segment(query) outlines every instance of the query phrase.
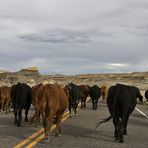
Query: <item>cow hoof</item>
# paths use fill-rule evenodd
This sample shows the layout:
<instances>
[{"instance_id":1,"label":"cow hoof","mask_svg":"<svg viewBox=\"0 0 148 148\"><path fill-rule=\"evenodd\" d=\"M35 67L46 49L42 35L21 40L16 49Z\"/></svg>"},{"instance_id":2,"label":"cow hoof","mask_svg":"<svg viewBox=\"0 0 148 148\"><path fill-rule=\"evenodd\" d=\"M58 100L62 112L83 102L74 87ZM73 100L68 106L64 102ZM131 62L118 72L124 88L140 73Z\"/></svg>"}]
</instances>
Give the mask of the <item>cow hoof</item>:
<instances>
[{"instance_id":1,"label":"cow hoof","mask_svg":"<svg viewBox=\"0 0 148 148\"><path fill-rule=\"evenodd\" d=\"M122 139L121 139L117 142L122 143L125 141Z\"/></svg>"},{"instance_id":2,"label":"cow hoof","mask_svg":"<svg viewBox=\"0 0 148 148\"><path fill-rule=\"evenodd\" d=\"M25 122L28 122L28 119L26 117Z\"/></svg>"},{"instance_id":3,"label":"cow hoof","mask_svg":"<svg viewBox=\"0 0 148 148\"><path fill-rule=\"evenodd\" d=\"M123 140L119 140L119 143L123 143L125 141Z\"/></svg>"},{"instance_id":4,"label":"cow hoof","mask_svg":"<svg viewBox=\"0 0 148 148\"><path fill-rule=\"evenodd\" d=\"M58 133L55 133L56 138L57 137L58 137L62 136Z\"/></svg>"},{"instance_id":5,"label":"cow hoof","mask_svg":"<svg viewBox=\"0 0 148 148\"><path fill-rule=\"evenodd\" d=\"M72 118L72 115L69 115L69 118Z\"/></svg>"},{"instance_id":6,"label":"cow hoof","mask_svg":"<svg viewBox=\"0 0 148 148\"><path fill-rule=\"evenodd\" d=\"M50 137L44 139L44 143L49 143L50 141Z\"/></svg>"},{"instance_id":7,"label":"cow hoof","mask_svg":"<svg viewBox=\"0 0 148 148\"><path fill-rule=\"evenodd\" d=\"M16 119L14 122L14 124L17 124L18 123Z\"/></svg>"},{"instance_id":8,"label":"cow hoof","mask_svg":"<svg viewBox=\"0 0 148 148\"><path fill-rule=\"evenodd\" d=\"M126 135L127 135L127 131L124 131L123 134Z\"/></svg>"},{"instance_id":9,"label":"cow hoof","mask_svg":"<svg viewBox=\"0 0 148 148\"><path fill-rule=\"evenodd\" d=\"M115 137L115 141L117 144L118 140L118 137Z\"/></svg>"},{"instance_id":10,"label":"cow hoof","mask_svg":"<svg viewBox=\"0 0 148 148\"><path fill-rule=\"evenodd\" d=\"M20 127L22 125L18 123L17 122L17 127Z\"/></svg>"}]
</instances>

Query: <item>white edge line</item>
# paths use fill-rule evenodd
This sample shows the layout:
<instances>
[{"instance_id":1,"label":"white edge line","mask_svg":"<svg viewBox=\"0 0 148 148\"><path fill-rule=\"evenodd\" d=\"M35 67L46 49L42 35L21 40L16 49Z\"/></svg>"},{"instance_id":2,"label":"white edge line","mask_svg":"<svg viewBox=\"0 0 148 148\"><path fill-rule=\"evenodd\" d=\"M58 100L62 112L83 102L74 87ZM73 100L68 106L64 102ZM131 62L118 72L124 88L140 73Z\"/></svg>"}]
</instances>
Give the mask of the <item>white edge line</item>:
<instances>
[{"instance_id":1,"label":"white edge line","mask_svg":"<svg viewBox=\"0 0 148 148\"><path fill-rule=\"evenodd\" d=\"M136 107L134 108L142 115L148 119L148 116Z\"/></svg>"}]
</instances>

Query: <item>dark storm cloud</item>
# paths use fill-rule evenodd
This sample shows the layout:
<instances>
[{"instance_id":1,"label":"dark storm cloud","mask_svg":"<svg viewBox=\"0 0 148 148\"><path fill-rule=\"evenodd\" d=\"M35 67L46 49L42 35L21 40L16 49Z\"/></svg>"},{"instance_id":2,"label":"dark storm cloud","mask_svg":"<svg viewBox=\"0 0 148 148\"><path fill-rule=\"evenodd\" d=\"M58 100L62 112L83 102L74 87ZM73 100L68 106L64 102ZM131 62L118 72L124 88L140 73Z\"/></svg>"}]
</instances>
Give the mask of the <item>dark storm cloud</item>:
<instances>
[{"instance_id":1,"label":"dark storm cloud","mask_svg":"<svg viewBox=\"0 0 148 148\"><path fill-rule=\"evenodd\" d=\"M19 38L25 40L27 40L33 42L40 42L57 43L67 43L71 42L82 43L89 42L90 39L88 33L75 31L69 30L52 30L48 31L34 34L28 34L20 35Z\"/></svg>"}]
</instances>

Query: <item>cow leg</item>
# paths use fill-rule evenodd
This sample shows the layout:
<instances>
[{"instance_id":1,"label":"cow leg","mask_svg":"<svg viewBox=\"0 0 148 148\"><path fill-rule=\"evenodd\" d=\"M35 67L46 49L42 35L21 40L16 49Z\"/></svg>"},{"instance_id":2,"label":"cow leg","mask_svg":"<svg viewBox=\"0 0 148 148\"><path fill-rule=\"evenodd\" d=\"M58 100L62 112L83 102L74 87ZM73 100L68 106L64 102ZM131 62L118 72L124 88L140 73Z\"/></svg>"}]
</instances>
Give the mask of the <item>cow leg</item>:
<instances>
[{"instance_id":1,"label":"cow leg","mask_svg":"<svg viewBox=\"0 0 148 148\"><path fill-rule=\"evenodd\" d=\"M20 109L17 109L18 116L18 120L17 125L19 128L21 125L22 113L22 108L18 108Z\"/></svg>"},{"instance_id":2,"label":"cow leg","mask_svg":"<svg viewBox=\"0 0 148 148\"><path fill-rule=\"evenodd\" d=\"M41 121L41 115L39 114L41 114L39 110L38 117L38 122L40 125Z\"/></svg>"},{"instance_id":3,"label":"cow leg","mask_svg":"<svg viewBox=\"0 0 148 148\"><path fill-rule=\"evenodd\" d=\"M123 133L123 127L122 122L123 121L119 122L119 126L118 135L118 141L119 143L123 143L124 142ZM121 118L121 120L122 120L122 119Z\"/></svg>"},{"instance_id":4,"label":"cow leg","mask_svg":"<svg viewBox=\"0 0 148 148\"><path fill-rule=\"evenodd\" d=\"M62 117L64 113L64 110L62 113L57 115L56 126L56 131L55 135L58 136L60 135L61 131L61 126L60 125Z\"/></svg>"},{"instance_id":5,"label":"cow leg","mask_svg":"<svg viewBox=\"0 0 148 148\"><path fill-rule=\"evenodd\" d=\"M35 113L36 115L35 114L36 120L37 125L39 125L41 121L39 108L37 106L36 109Z\"/></svg>"},{"instance_id":6,"label":"cow leg","mask_svg":"<svg viewBox=\"0 0 148 148\"><path fill-rule=\"evenodd\" d=\"M124 127L125 119L123 116L121 119L121 121L117 118L113 119L115 127L115 135L114 133L115 137L115 141L118 141L119 143L123 143L124 141L123 133L124 129L125 125Z\"/></svg>"},{"instance_id":7,"label":"cow leg","mask_svg":"<svg viewBox=\"0 0 148 148\"><path fill-rule=\"evenodd\" d=\"M30 107L30 103L27 107L26 105L25 116L25 122L29 121L28 120L28 112Z\"/></svg>"},{"instance_id":8,"label":"cow leg","mask_svg":"<svg viewBox=\"0 0 148 148\"><path fill-rule=\"evenodd\" d=\"M46 118L43 119L43 124L45 135L44 140L46 141L44 142L49 142L50 141L50 137L48 131L48 127L49 127L48 123L48 119Z\"/></svg>"},{"instance_id":9,"label":"cow leg","mask_svg":"<svg viewBox=\"0 0 148 148\"><path fill-rule=\"evenodd\" d=\"M29 109L26 109L25 112L25 122L28 122L28 113Z\"/></svg>"},{"instance_id":10,"label":"cow leg","mask_svg":"<svg viewBox=\"0 0 148 148\"><path fill-rule=\"evenodd\" d=\"M84 96L81 100L81 108L86 108L86 98Z\"/></svg>"},{"instance_id":11,"label":"cow leg","mask_svg":"<svg viewBox=\"0 0 148 148\"><path fill-rule=\"evenodd\" d=\"M107 103L106 102L106 96L104 94L102 101L103 99L103 104Z\"/></svg>"},{"instance_id":12,"label":"cow leg","mask_svg":"<svg viewBox=\"0 0 148 148\"><path fill-rule=\"evenodd\" d=\"M16 125L18 121L17 118L17 110L18 109L14 108L14 114L15 118L14 122Z\"/></svg>"},{"instance_id":13,"label":"cow leg","mask_svg":"<svg viewBox=\"0 0 148 148\"><path fill-rule=\"evenodd\" d=\"M113 122L115 130L114 135L115 141L118 141L119 137L118 138L119 132L119 119L118 119L115 117L113 117Z\"/></svg>"},{"instance_id":14,"label":"cow leg","mask_svg":"<svg viewBox=\"0 0 148 148\"><path fill-rule=\"evenodd\" d=\"M125 142L124 141L124 137L122 136L127 134L127 133L126 129L129 116L129 114L128 113L124 113L121 119L119 130L119 134L118 137L119 137L118 141L121 143Z\"/></svg>"},{"instance_id":15,"label":"cow leg","mask_svg":"<svg viewBox=\"0 0 148 148\"><path fill-rule=\"evenodd\" d=\"M104 103L104 94L102 94L102 103Z\"/></svg>"},{"instance_id":16,"label":"cow leg","mask_svg":"<svg viewBox=\"0 0 148 148\"><path fill-rule=\"evenodd\" d=\"M36 117L36 110L30 121L30 126L31 126L33 122L35 117Z\"/></svg>"},{"instance_id":17,"label":"cow leg","mask_svg":"<svg viewBox=\"0 0 148 148\"><path fill-rule=\"evenodd\" d=\"M9 103L10 102L6 101L5 107L6 115L8 113ZM9 110L10 112L10 109Z\"/></svg>"},{"instance_id":18,"label":"cow leg","mask_svg":"<svg viewBox=\"0 0 148 148\"><path fill-rule=\"evenodd\" d=\"M45 142L49 142L50 140L50 132L51 126L53 122L54 116L53 111L50 111L50 113L47 113L47 116L44 112L43 119L43 125L45 133L45 139L44 137ZM48 116L48 114L49 114L49 115Z\"/></svg>"},{"instance_id":19,"label":"cow leg","mask_svg":"<svg viewBox=\"0 0 148 148\"><path fill-rule=\"evenodd\" d=\"M70 118L71 116L71 104L69 103L68 109L69 107Z\"/></svg>"},{"instance_id":20,"label":"cow leg","mask_svg":"<svg viewBox=\"0 0 148 148\"><path fill-rule=\"evenodd\" d=\"M98 100L96 99L95 98L94 103L93 109L96 110L97 110L97 106Z\"/></svg>"},{"instance_id":21,"label":"cow leg","mask_svg":"<svg viewBox=\"0 0 148 148\"><path fill-rule=\"evenodd\" d=\"M127 125L129 117L129 114L128 113L124 115L121 121L121 125L122 131L124 135L127 135Z\"/></svg>"},{"instance_id":22,"label":"cow leg","mask_svg":"<svg viewBox=\"0 0 148 148\"><path fill-rule=\"evenodd\" d=\"M40 122L40 113L38 108L36 104L35 107L35 112L31 119L30 124L31 125L33 123L34 119L35 117L36 119L37 126Z\"/></svg>"},{"instance_id":23,"label":"cow leg","mask_svg":"<svg viewBox=\"0 0 148 148\"><path fill-rule=\"evenodd\" d=\"M86 108L86 98L84 98L84 108Z\"/></svg>"},{"instance_id":24,"label":"cow leg","mask_svg":"<svg viewBox=\"0 0 148 148\"><path fill-rule=\"evenodd\" d=\"M45 134L44 140L46 141L44 142L49 142L50 141L50 137L48 135L48 128L47 130L48 126L48 119L47 119L45 111L41 111L42 119L43 119L42 122Z\"/></svg>"},{"instance_id":25,"label":"cow leg","mask_svg":"<svg viewBox=\"0 0 148 148\"><path fill-rule=\"evenodd\" d=\"M5 111L4 110L4 100L2 98L1 105L1 112Z\"/></svg>"},{"instance_id":26,"label":"cow leg","mask_svg":"<svg viewBox=\"0 0 148 148\"><path fill-rule=\"evenodd\" d=\"M96 108L93 106L95 106L94 103L95 105L95 100L93 98L92 101L92 109Z\"/></svg>"},{"instance_id":27,"label":"cow leg","mask_svg":"<svg viewBox=\"0 0 148 148\"><path fill-rule=\"evenodd\" d=\"M81 100L81 107L82 109L84 105L83 104L83 97Z\"/></svg>"},{"instance_id":28,"label":"cow leg","mask_svg":"<svg viewBox=\"0 0 148 148\"><path fill-rule=\"evenodd\" d=\"M34 119L35 117L36 119L37 126L40 122L40 115L39 111L35 111L35 112L31 119L30 124L31 125L33 123Z\"/></svg>"},{"instance_id":29,"label":"cow leg","mask_svg":"<svg viewBox=\"0 0 148 148\"><path fill-rule=\"evenodd\" d=\"M77 109L78 103L77 103L75 104L74 105L74 111L76 117L77 115Z\"/></svg>"}]
</instances>

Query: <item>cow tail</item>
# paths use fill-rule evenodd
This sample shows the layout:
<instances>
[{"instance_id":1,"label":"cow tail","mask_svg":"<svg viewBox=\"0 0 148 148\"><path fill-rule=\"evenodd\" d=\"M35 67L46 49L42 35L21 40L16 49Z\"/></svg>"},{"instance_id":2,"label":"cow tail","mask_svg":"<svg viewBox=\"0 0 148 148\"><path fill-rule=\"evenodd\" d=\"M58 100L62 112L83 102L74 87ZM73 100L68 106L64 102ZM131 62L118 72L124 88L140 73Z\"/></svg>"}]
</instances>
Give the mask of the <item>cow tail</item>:
<instances>
[{"instance_id":1,"label":"cow tail","mask_svg":"<svg viewBox=\"0 0 148 148\"><path fill-rule=\"evenodd\" d=\"M16 101L15 105L16 109L19 109L21 105L20 101L21 97L21 93L19 92L18 91L16 97Z\"/></svg>"},{"instance_id":2,"label":"cow tail","mask_svg":"<svg viewBox=\"0 0 148 148\"><path fill-rule=\"evenodd\" d=\"M101 125L101 124L106 122L110 120L112 118L111 114L110 116L106 118L100 122L97 123L95 128L96 128Z\"/></svg>"},{"instance_id":3,"label":"cow tail","mask_svg":"<svg viewBox=\"0 0 148 148\"><path fill-rule=\"evenodd\" d=\"M120 92L120 86L119 88L118 83L115 87L115 94L113 100L113 104L112 117L114 118L115 117L116 107L117 99Z\"/></svg>"}]
</instances>

